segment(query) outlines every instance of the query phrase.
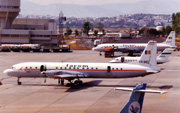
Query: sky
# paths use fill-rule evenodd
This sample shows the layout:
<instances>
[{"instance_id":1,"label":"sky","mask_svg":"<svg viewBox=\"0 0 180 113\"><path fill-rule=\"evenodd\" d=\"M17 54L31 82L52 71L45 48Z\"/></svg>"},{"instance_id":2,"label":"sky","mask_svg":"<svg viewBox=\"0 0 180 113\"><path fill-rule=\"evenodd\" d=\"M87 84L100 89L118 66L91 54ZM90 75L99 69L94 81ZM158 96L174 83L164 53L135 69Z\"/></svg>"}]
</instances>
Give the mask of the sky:
<instances>
[{"instance_id":1,"label":"sky","mask_svg":"<svg viewBox=\"0 0 180 113\"><path fill-rule=\"evenodd\" d=\"M65 4L70 4L85 5L99 5L104 4L119 3L133 3L141 1L145 1L143 0L27 0L41 5L46 5L58 3Z\"/></svg>"}]
</instances>

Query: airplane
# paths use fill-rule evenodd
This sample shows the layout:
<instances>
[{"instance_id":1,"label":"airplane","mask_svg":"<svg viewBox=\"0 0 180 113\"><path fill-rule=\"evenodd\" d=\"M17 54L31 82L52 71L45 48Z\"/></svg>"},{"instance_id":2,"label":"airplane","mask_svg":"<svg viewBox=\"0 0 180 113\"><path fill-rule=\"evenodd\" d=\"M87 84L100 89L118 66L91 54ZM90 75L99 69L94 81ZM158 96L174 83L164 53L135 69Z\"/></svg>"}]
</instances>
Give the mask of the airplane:
<instances>
[{"instance_id":1,"label":"airplane","mask_svg":"<svg viewBox=\"0 0 180 113\"><path fill-rule=\"evenodd\" d=\"M161 64L165 63L169 61L169 58L171 54L174 50L175 49L167 48L161 53L159 54L161 55L157 56L157 64ZM110 63L126 63L135 62L139 61L140 57L118 57L110 61Z\"/></svg>"},{"instance_id":2,"label":"airplane","mask_svg":"<svg viewBox=\"0 0 180 113\"><path fill-rule=\"evenodd\" d=\"M101 52L105 52L105 51L107 48L111 48L112 50L112 52L127 52L130 54L128 55L132 55L135 52L139 52L143 51L147 44L148 43L121 43L123 44L117 43L109 43L105 44L100 44L93 48L92 49L92 50L97 51L99 51L101 56ZM167 48L171 48L175 49L177 46L175 44L175 31L171 31L165 42L159 43L157 43L157 49L158 51L162 51Z\"/></svg>"},{"instance_id":3,"label":"airplane","mask_svg":"<svg viewBox=\"0 0 180 113\"><path fill-rule=\"evenodd\" d=\"M141 113L143 105L143 104L145 93L159 93L163 94L168 92L167 91L151 90L146 90L146 86L147 84L145 83L144 83L137 85L134 89L128 88L115 88L115 90L131 91L132 91L131 95L129 99L129 100L124 107L120 112L121 113Z\"/></svg>"},{"instance_id":4,"label":"airplane","mask_svg":"<svg viewBox=\"0 0 180 113\"><path fill-rule=\"evenodd\" d=\"M122 78L139 77L143 77L147 75L156 73L160 72L160 70L157 66L156 56L157 52L157 42L155 41L149 41L149 42L146 48L143 52L143 54L141 58L140 59L139 63L135 64L117 63L69 63L65 62L61 63L57 62L28 62L12 65L12 69L8 69L3 72L9 76L16 77L18 78L17 83L19 85L21 85L20 78L41 78L39 77L46 78L51 78L58 79L58 84L64 85L64 79L68 80L70 82L66 85L69 87L70 86L79 85L83 84L80 78ZM71 81L75 80L74 83ZM149 53L146 52L148 51Z\"/></svg>"}]
</instances>

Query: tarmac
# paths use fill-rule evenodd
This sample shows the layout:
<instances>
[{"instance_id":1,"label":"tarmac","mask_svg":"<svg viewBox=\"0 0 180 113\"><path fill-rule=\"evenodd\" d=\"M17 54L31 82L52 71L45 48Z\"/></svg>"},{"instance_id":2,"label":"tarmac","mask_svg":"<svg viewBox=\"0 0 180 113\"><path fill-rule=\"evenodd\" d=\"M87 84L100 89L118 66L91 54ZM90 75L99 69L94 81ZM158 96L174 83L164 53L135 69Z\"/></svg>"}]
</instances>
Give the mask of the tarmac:
<instances>
[{"instance_id":1,"label":"tarmac","mask_svg":"<svg viewBox=\"0 0 180 113\"><path fill-rule=\"evenodd\" d=\"M3 70L11 68L12 65L23 62L44 62L42 61L49 62L107 62L113 59L111 58L104 58L103 56L99 56L100 53L89 50L77 50L70 53L16 53L12 52L6 53L0 52L0 74L1 72L0 79L3 85L0 85L0 113L119 113L120 111L129 99L131 92L121 91L113 89L116 87L121 87L134 88L138 84L143 83L147 83L147 87L148 89L169 91L165 94L159 94L147 93L145 96L142 113L180 113L180 52L173 52L170 58L170 61L166 63L158 65L159 68L161 68L161 72L156 74L149 75L144 77L131 78L123 79L82 79L84 84L80 87L71 88L64 86L58 86L58 80L51 79L47 78L44 84L44 79L40 78L24 78L20 79L22 85L17 85L17 78L10 77L4 74L3 75ZM66 80L65 83L69 83Z\"/></svg>"}]
</instances>

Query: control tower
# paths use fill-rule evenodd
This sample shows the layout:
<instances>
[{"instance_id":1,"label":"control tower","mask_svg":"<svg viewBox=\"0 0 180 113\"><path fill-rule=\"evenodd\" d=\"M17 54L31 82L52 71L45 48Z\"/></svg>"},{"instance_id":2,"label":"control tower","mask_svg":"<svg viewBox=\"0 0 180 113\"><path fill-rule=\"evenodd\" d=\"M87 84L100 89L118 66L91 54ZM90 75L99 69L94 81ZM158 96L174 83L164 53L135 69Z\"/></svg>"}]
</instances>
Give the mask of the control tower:
<instances>
[{"instance_id":1,"label":"control tower","mask_svg":"<svg viewBox=\"0 0 180 113\"><path fill-rule=\"evenodd\" d=\"M15 18L19 15L20 9L20 0L0 0L0 29L11 29L11 26Z\"/></svg>"}]
</instances>

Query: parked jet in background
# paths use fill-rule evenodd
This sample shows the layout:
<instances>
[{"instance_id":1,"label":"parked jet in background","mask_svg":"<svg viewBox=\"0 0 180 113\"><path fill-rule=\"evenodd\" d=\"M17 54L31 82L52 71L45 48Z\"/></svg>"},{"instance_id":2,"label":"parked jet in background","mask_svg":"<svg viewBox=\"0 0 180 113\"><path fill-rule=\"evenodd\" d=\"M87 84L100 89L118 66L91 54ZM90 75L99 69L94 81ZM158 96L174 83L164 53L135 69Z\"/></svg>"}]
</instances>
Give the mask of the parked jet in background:
<instances>
[{"instance_id":1,"label":"parked jet in background","mask_svg":"<svg viewBox=\"0 0 180 113\"><path fill-rule=\"evenodd\" d=\"M167 48L161 53L159 54L161 55L157 56L157 64L160 64L165 63L169 61L169 58L171 54L174 50L175 49ZM140 60L140 57L119 57L115 58L115 59L110 61L110 63L125 63L136 62Z\"/></svg>"},{"instance_id":2,"label":"parked jet in background","mask_svg":"<svg viewBox=\"0 0 180 113\"><path fill-rule=\"evenodd\" d=\"M21 85L21 82L19 80L20 78L27 77L37 78L38 77L47 77L52 78L59 79L59 83L60 85L60 80L62 80L61 82L62 86L64 83L64 79L68 80L70 82L67 86L71 86L75 84L79 85L83 82L79 79L82 78L127 78L132 77L147 76L145 75L156 73L160 71L160 69L156 67L157 63L156 59L157 51L157 45L155 41L149 41L149 42L146 48L143 52L141 57L139 63L135 64L115 63L69 63L49 62L30 62L17 64L12 66L12 69L8 69L3 72L7 74L7 75L18 78L18 82L17 80L18 85ZM73 84L72 81L74 79L77 79Z\"/></svg>"},{"instance_id":3,"label":"parked jet in background","mask_svg":"<svg viewBox=\"0 0 180 113\"><path fill-rule=\"evenodd\" d=\"M98 51L99 51L101 56L101 52L106 52L105 51L105 49L108 48L113 48L113 52L126 52L130 53L139 52L143 51L144 49L147 45L147 43L121 43L123 44L119 43L109 43L105 44L100 44L96 47L95 47L91 50ZM158 51L162 51L167 48L171 48L175 49L177 46L175 44L175 31L171 31L165 42L159 43L157 43L157 49Z\"/></svg>"},{"instance_id":4,"label":"parked jet in background","mask_svg":"<svg viewBox=\"0 0 180 113\"><path fill-rule=\"evenodd\" d=\"M141 113L141 112L143 105L143 104L145 93L162 93L160 94L166 93L166 91L150 90L146 90L146 83L142 83L144 84L137 85L136 88L132 89L128 88L114 88L117 90L132 91L131 95L129 100L122 110L121 109L120 113Z\"/></svg>"}]
</instances>

